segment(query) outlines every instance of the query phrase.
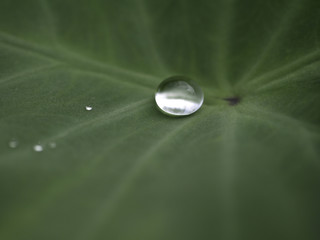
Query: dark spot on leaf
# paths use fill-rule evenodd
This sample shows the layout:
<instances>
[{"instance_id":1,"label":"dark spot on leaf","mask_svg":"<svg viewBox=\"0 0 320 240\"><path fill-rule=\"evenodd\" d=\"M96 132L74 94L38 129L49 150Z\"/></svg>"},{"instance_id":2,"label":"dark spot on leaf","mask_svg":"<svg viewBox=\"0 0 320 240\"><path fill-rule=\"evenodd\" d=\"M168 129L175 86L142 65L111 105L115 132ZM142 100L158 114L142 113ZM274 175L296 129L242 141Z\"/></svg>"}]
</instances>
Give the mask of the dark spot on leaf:
<instances>
[{"instance_id":1,"label":"dark spot on leaf","mask_svg":"<svg viewBox=\"0 0 320 240\"><path fill-rule=\"evenodd\" d=\"M230 106L234 106L238 104L240 101L240 97L232 97L228 98L224 98L224 100L228 101L228 102Z\"/></svg>"}]
</instances>

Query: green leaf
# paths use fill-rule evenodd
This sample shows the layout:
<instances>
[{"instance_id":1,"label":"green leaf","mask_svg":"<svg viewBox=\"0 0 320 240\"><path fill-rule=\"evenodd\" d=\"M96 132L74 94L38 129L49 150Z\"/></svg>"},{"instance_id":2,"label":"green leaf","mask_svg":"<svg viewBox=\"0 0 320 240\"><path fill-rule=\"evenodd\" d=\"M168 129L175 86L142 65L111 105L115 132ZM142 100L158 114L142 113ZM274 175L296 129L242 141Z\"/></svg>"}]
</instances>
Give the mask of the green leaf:
<instances>
[{"instance_id":1,"label":"green leaf","mask_svg":"<svg viewBox=\"0 0 320 240\"><path fill-rule=\"evenodd\" d=\"M1 0L0 5L0 150L0 239L6 240L67 239L153 240L236 239L292 239L317 240L319 236L320 206L320 125L320 2L316 0L200 0L196 1L176 0L67 0ZM205 102L201 109L190 117L170 118L157 111L153 97L154 90L162 80L172 75L185 75L197 82L205 92ZM43 152L35 152L33 146L39 143L45 147ZM12 149L8 144L13 139L18 140L18 146ZM84 110L87 105L94 107L91 111ZM56 143L56 148L49 148L51 142Z\"/></svg>"}]
</instances>

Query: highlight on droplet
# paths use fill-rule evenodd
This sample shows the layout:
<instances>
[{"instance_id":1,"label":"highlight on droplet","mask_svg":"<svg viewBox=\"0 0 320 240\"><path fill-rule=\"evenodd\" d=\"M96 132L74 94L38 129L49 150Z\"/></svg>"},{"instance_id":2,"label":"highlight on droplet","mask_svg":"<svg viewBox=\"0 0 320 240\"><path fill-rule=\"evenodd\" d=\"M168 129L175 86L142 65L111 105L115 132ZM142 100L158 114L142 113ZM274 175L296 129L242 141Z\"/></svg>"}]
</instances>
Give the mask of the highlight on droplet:
<instances>
[{"instance_id":1,"label":"highlight on droplet","mask_svg":"<svg viewBox=\"0 0 320 240\"><path fill-rule=\"evenodd\" d=\"M92 106L88 105L86 107L85 105L85 109L88 111L90 111L94 108Z\"/></svg>"},{"instance_id":2,"label":"highlight on droplet","mask_svg":"<svg viewBox=\"0 0 320 240\"><path fill-rule=\"evenodd\" d=\"M36 152L41 152L45 149L44 148L41 144L37 144L33 146L33 150Z\"/></svg>"}]
</instances>

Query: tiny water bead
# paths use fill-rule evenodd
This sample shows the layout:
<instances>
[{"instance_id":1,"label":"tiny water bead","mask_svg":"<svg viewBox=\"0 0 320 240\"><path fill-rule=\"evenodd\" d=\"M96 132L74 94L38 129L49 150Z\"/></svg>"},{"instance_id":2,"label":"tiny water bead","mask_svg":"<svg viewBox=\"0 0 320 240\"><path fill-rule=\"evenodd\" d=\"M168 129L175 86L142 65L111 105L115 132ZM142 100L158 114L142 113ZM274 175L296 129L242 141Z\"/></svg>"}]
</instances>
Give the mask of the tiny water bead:
<instances>
[{"instance_id":1,"label":"tiny water bead","mask_svg":"<svg viewBox=\"0 0 320 240\"><path fill-rule=\"evenodd\" d=\"M39 144L37 144L33 146L34 151L37 152L42 152L43 150L43 146Z\"/></svg>"},{"instance_id":2,"label":"tiny water bead","mask_svg":"<svg viewBox=\"0 0 320 240\"><path fill-rule=\"evenodd\" d=\"M88 105L89 106L87 106L84 108L88 111L90 111L94 108L93 107Z\"/></svg>"},{"instance_id":3,"label":"tiny water bead","mask_svg":"<svg viewBox=\"0 0 320 240\"><path fill-rule=\"evenodd\" d=\"M48 144L50 148L56 148L56 143L55 142L51 142Z\"/></svg>"},{"instance_id":4,"label":"tiny water bead","mask_svg":"<svg viewBox=\"0 0 320 240\"><path fill-rule=\"evenodd\" d=\"M202 105L204 99L204 95L200 87L194 82L190 79L186 77L182 76L173 76L162 81L159 86L155 95L155 100L157 105L162 112L169 115L176 116L184 116L189 115L197 111Z\"/></svg>"},{"instance_id":5,"label":"tiny water bead","mask_svg":"<svg viewBox=\"0 0 320 240\"><path fill-rule=\"evenodd\" d=\"M17 148L19 144L19 143L16 139L12 139L8 144L10 148Z\"/></svg>"}]
</instances>

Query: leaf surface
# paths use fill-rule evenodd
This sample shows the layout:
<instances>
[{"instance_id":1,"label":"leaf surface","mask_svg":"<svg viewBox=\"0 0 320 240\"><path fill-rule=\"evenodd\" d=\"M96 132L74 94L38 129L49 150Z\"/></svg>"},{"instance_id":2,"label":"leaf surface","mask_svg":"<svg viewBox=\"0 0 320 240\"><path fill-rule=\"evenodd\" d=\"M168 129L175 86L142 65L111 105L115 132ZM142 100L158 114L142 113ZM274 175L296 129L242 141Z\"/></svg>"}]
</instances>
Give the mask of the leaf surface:
<instances>
[{"instance_id":1,"label":"leaf surface","mask_svg":"<svg viewBox=\"0 0 320 240\"><path fill-rule=\"evenodd\" d=\"M1 0L0 5L0 182L1 197L0 239L12 240L47 239L115 239L119 240L150 239L223 239L298 239L315 240L319 238L320 204L320 166L320 2L316 0L274 0L268 1L238 0L201 0L197 1L169 0L137 0L133 1L71 0ZM191 117L171 118L157 112L153 97L156 88L163 79L174 75L185 75L197 81L205 93L205 102L201 109ZM39 143L44 146L44 152L34 152L33 146ZM13 138L19 142L17 148L10 148L8 144ZM84 109L89 105L93 107L92 112ZM56 148L50 148L50 143L56 143Z\"/></svg>"}]
</instances>

